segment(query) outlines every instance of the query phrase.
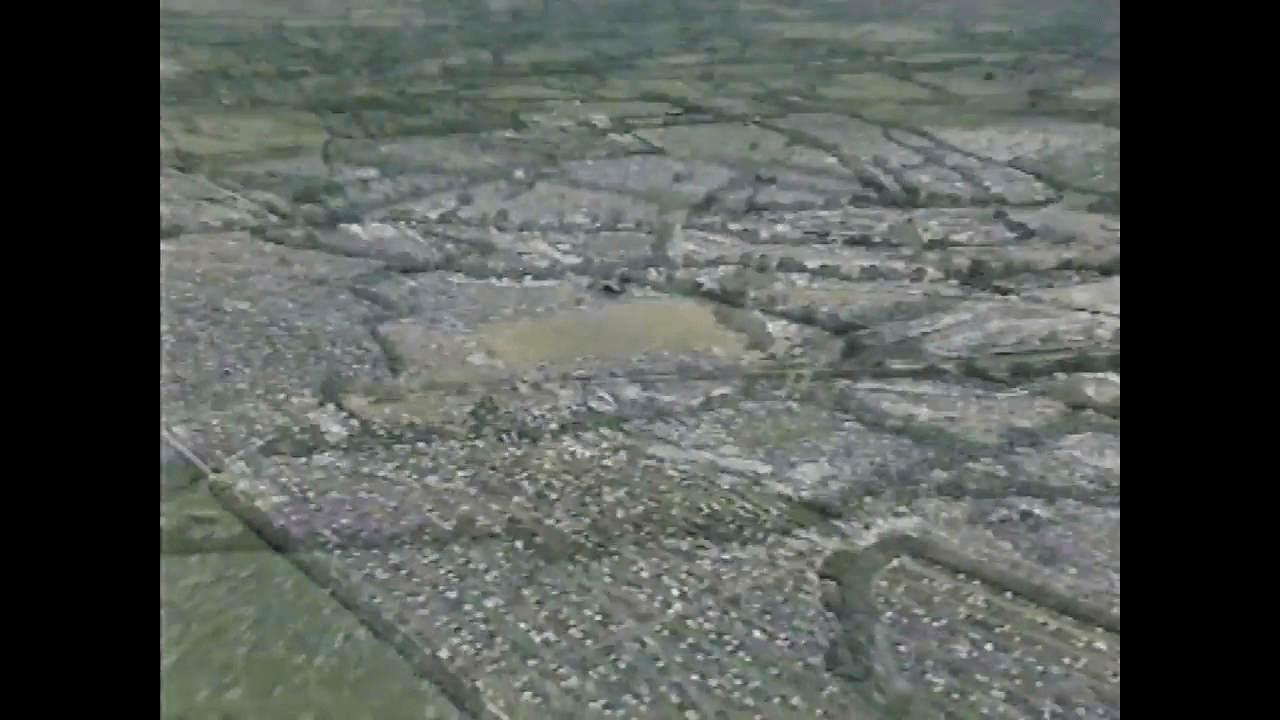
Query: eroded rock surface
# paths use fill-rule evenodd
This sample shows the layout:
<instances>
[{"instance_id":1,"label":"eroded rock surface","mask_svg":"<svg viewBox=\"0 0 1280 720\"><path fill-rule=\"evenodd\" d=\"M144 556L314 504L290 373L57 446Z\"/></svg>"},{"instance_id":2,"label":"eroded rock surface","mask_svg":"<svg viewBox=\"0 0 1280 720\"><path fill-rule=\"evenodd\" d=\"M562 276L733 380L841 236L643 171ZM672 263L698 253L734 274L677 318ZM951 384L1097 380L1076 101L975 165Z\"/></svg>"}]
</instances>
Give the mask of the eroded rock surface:
<instances>
[{"instance_id":1,"label":"eroded rock surface","mask_svg":"<svg viewBox=\"0 0 1280 720\"><path fill-rule=\"evenodd\" d=\"M220 15L161 12L162 541L174 554L255 553L258 534L338 598L464 716L488 718L1119 718L1119 34L1114 12L995 2L970 18L929 2L902 14L850 4L638 3L574 3L315 9L305 20L281 7Z\"/></svg>"}]
</instances>

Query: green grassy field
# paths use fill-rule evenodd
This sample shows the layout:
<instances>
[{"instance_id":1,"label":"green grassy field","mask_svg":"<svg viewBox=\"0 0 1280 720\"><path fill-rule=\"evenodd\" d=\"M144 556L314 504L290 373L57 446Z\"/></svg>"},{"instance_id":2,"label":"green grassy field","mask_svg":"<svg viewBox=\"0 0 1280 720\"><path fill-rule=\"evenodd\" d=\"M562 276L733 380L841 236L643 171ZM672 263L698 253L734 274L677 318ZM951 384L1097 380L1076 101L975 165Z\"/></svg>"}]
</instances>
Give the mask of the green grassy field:
<instances>
[{"instance_id":1,"label":"green grassy field","mask_svg":"<svg viewBox=\"0 0 1280 720\"><path fill-rule=\"evenodd\" d=\"M162 502L162 512L188 526L179 533L189 542L161 542L161 720L233 719L238 720L346 720L451 719L458 715L431 687L414 677L408 665L387 646L373 638L363 626L323 590L319 589L286 559L246 533L202 488ZM237 549L194 553L193 534L220 541L208 544Z\"/></svg>"}]
</instances>

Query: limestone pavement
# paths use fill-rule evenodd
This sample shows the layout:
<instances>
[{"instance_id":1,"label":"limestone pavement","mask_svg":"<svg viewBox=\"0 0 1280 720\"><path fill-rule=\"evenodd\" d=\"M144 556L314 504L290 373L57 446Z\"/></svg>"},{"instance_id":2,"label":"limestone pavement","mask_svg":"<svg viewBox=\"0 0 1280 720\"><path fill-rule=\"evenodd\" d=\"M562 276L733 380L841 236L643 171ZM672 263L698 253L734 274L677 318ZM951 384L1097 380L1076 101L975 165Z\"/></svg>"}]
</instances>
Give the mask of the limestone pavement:
<instances>
[{"instance_id":1,"label":"limestone pavement","mask_svg":"<svg viewBox=\"0 0 1280 720\"><path fill-rule=\"evenodd\" d=\"M1050 7L1048 3L758 3L733 0L509 2L479 8L468 2L161 9L161 396L162 678L199 675L202 626L234 637L216 683L167 691L173 718L227 711L242 717L722 718L869 717L1119 717L1119 6ZM381 697L338 712L335 696ZM249 668L299 666L292 680ZM237 576L271 588L253 600Z\"/></svg>"}]
</instances>

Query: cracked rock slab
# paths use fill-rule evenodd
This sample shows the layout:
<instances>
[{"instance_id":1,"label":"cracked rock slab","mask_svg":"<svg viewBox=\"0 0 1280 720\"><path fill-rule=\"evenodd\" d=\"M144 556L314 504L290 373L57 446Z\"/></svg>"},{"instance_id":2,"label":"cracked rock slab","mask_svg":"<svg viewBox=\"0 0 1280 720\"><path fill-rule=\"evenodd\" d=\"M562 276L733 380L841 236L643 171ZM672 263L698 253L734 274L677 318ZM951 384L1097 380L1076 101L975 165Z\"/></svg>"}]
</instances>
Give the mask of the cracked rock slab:
<instances>
[{"instance_id":1,"label":"cracked rock slab","mask_svg":"<svg viewBox=\"0 0 1280 720\"><path fill-rule=\"evenodd\" d=\"M767 717L842 716L872 712L870 705L894 705L906 686L918 706L1043 708L1047 699L1113 718L1118 659L1118 590L1106 583L1119 566L1115 515L1070 505L936 503L922 515L932 518L908 540L884 540L853 555L882 554L861 576L837 567L846 546L825 515L743 484L727 485L686 459L648 453L621 434L594 432L498 455L489 447L445 444L407 454L394 444L353 453L276 460L251 478L235 468L211 481L222 497L308 569L355 605L461 707L477 716L499 718L535 707L549 717L651 717L765 711ZM871 651L869 677L832 664L838 649L847 661ZM1073 539L1084 523L1113 528L1087 548ZM889 693L866 687L866 682L888 677ZM834 581L840 593L824 591L819 578ZM1075 665L1082 651L1093 665Z\"/></svg>"},{"instance_id":2,"label":"cracked rock slab","mask_svg":"<svg viewBox=\"0 0 1280 720\"><path fill-rule=\"evenodd\" d=\"M975 130L943 127L928 128L934 135L969 152L999 161L1012 163L1031 172L1043 174L1070 186L1101 193L1117 193L1119 189L1119 160L1120 130L1091 124L1028 121L1024 123Z\"/></svg>"},{"instance_id":3,"label":"cracked rock slab","mask_svg":"<svg viewBox=\"0 0 1280 720\"><path fill-rule=\"evenodd\" d=\"M386 375L384 358L368 332L371 308L345 291L341 283L375 267L373 262L262 243L244 234L190 236L161 243L161 410L165 422L193 446L225 457L294 423L323 377L337 368L373 378Z\"/></svg>"},{"instance_id":4,"label":"cracked rock slab","mask_svg":"<svg viewBox=\"0 0 1280 720\"><path fill-rule=\"evenodd\" d=\"M251 229L279 219L266 207L249 196L232 192L201 176L190 175L174 171L164 171L160 177L160 223L161 237L173 237L187 234L210 233Z\"/></svg>"},{"instance_id":5,"label":"cracked rock slab","mask_svg":"<svg viewBox=\"0 0 1280 720\"><path fill-rule=\"evenodd\" d=\"M866 334L868 339L878 340L885 357L920 357L923 361L977 377L1017 381L1050 375L1060 371L1086 371L1095 367L1104 370L1119 363L1118 317L1085 312L1064 310L1014 299L974 299L943 312L902 323L887 323ZM874 350L867 355L873 361L880 357Z\"/></svg>"},{"instance_id":6,"label":"cracked rock slab","mask_svg":"<svg viewBox=\"0 0 1280 720\"><path fill-rule=\"evenodd\" d=\"M822 547L786 531L812 521L806 514L791 515L751 493L730 492L597 434L589 455L574 461L571 443L510 455L485 470L444 448L419 456L390 477L376 470L395 456L297 461L254 478L234 474L219 477L214 486L276 541L298 549L297 558L314 573L328 576L372 613L420 668L462 707L481 717L503 718L519 708L544 707L549 717L608 717L611 709L635 718L665 718L697 713L768 711L844 717L861 706L858 695L817 673L830 624L805 573ZM327 549L304 550L317 540ZM309 501L294 496L305 486Z\"/></svg>"},{"instance_id":7,"label":"cracked rock slab","mask_svg":"<svg viewBox=\"0 0 1280 720\"><path fill-rule=\"evenodd\" d=\"M1005 442L1011 430L1033 430L1049 425L1063 416L1067 409L1063 403L1025 393L982 390L923 380L902 380L868 381L847 384L844 396L846 402L852 402L864 412L871 412L882 417L881 422L910 425L915 433L931 427L954 435L970 443L993 446Z\"/></svg>"},{"instance_id":8,"label":"cracked rock slab","mask_svg":"<svg viewBox=\"0 0 1280 720\"><path fill-rule=\"evenodd\" d=\"M941 710L1014 718L1062 712L1068 716L1119 718L1119 612L1082 602L1048 581L1026 581L1008 555L990 554L976 560L953 543L954 538L904 534L887 536L842 563L830 557L820 572L838 588L828 602L837 616L845 617L841 635L843 656L828 655L828 663L869 655L864 668L836 665L856 682L876 686L890 708L909 709L907 717L930 717ZM873 613L880 615L874 623L863 619Z\"/></svg>"},{"instance_id":9,"label":"cracked rock slab","mask_svg":"<svg viewBox=\"0 0 1280 720\"><path fill-rule=\"evenodd\" d=\"M1116 418L1120 417L1120 375L1116 373L1077 373L1055 381L1051 387L1050 393L1070 407L1091 409Z\"/></svg>"},{"instance_id":10,"label":"cracked rock slab","mask_svg":"<svg viewBox=\"0 0 1280 720\"><path fill-rule=\"evenodd\" d=\"M1073 310L1082 310L1120 317L1120 277L1115 277L1100 282L1038 291L1024 296L1030 299L1037 300Z\"/></svg>"},{"instance_id":11,"label":"cracked rock slab","mask_svg":"<svg viewBox=\"0 0 1280 720\"><path fill-rule=\"evenodd\" d=\"M409 687L311 619L326 612L298 597L301 578L195 559L206 549L251 556L247 522L472 716L491 718L790 718L1119 717L1119 87L1117 23L1086 11L987 2L977 15L929 1L896 21L855 3L549 3L495 0L482 9L341 7L263 25L226 14L162 12L162 429L196 450L213 474L162 445L162 541L193 558L175 589L200 613L256 599L236 576L276 592L280 636L238 608L205 624L194 614L174 636L181 645L207 629L233 637L228 666L241 675L239 649L298 666L299 696L263 701L267 714L297 714L375 676ZM214 677L211 693L244 695L202 709L240 713L270 692L273 668L247 679Z\"/></svg>"}]
</instances>

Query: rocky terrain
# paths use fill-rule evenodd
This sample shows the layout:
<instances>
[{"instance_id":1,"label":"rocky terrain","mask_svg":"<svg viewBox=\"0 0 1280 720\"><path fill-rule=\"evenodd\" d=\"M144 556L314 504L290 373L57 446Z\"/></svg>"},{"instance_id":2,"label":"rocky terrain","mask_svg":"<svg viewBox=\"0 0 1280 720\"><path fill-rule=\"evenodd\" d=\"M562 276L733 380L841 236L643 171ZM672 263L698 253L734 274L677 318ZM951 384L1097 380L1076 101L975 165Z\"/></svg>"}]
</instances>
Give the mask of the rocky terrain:
<instances>
[{"instance_id":1,"label":"rocky terrain","mask_svg":"<svg viewBox=\"0 0 1280 720\"><path fill-rule=\"evenodd\" d=\"M743 0L525 0L182 5L161 5L160 89L162 700L163 717L308 718L1119 718L1120 285L1118 3L754 2Z\"/></svg>"}]
</instances>

